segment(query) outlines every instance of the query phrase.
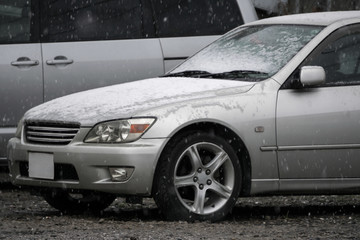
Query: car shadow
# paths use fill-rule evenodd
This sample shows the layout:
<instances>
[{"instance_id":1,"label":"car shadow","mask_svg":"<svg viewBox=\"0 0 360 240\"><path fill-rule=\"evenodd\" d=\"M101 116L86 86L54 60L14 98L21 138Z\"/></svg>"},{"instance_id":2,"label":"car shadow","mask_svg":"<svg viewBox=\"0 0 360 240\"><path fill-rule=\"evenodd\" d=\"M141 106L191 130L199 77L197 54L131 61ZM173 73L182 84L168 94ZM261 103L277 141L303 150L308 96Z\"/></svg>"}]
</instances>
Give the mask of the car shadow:
<instances>
[{"instance_id":1,"label":"car shadow","mask_svg":"<svg viewBox=\"0 0 360 240\"><path fill-rule=\"evenodd\" d=\"M228 215L227 219L235 220L237 221L253 219L264 219L289 218L310 217L308 216L319 217L326 217L328 216L360 214L360 205L346 204L345 205L329 206L312 205L300 206L265 206L267 207L259 206L253 207L249 206L245 207L235 207L232 212L232 213Z\"/></svg>"},{"instance_id":2,"label":"car shadow","mask_svg":"<svg viewBox=\"0 0 360 240\"><path fill-rule=\"evenodd\" d=\"M243 221L262 220L291 219L308 218L309 216L313 217L324 218L338 216L352 216L355 214L360 214L360 206L347 205L337 206L322 206L311 205L303 207L280 207L282 208L274 207L235 207L229 215L223 221L241 222ZM90 212L86 212L82 214L64 214L54 209L50 209L48 208L40 211L38 210L31 212L17 212L16 214L23 218L40 217L44 218L59 217L68 217L72 219L87 219L93 221L99 221L103 222L112 221L131 221L135 222L160 221L165 221L159 209L157 208L149 208L145 207L140 209L125 209L127 210L119 209L117 210L109 209L97 214Z\"/></svg>"},{"instance_id":3,"label":"car shadow","mask_svg":"<svg viewBox=\"0 0 360 240\"><path fill-rule=\"evenodd\" d=\"M347 203L343 202L337 203L332 202L327 205L320 201L316 204L308 203L300 203L294 202L295 206L291 206L279 204L270 204L266 206L258 206L250 200L244 207L238 203L224 220L233 221L242 221L256 219L266 219L289 218L319 217L338 216L344 216L356 214L360 214L360 202L354 203L353 202ZM148 206L146 205L138 205L137 208L117 208L114 206L105 210L102 214L102 218L109 218L121 221L137 220L146 221L155 220L153 221L164 220L160 211L155 205Z\"/></svg>"},{"instance_id":4,"label":"car shadow","mask_svg":"<svg viewBox=\"0 0 360 240\"><path fill-rule=\"evenodd\" d=\"M231 212L224 220L227 221L244 221L258 219L263 219L268 220L282 218L302 218L313 217L344 216L360 215L360 196L356 195L353 196L305 196L295 197L291 196L287 197L253 198L249 198L239 199L236 205ZM124 198L119 198L105 210L99 213L86 212L82 214L72 215L68 214L64 214L51 207L39 196L33 196L15 187L8 183L2 183L0 186L2 193L8 193L9 202L12 198L10 194L16 194L17 203L12 201L8 203L3 199L4 206L8 205L14 210L4 211L0 215L4 215L16 217L43 217L43 218L55 216L59 217L68 216L72 218L91 219L95 221L99 219L117 221L163 221L164 219L160 211L152 199L144 199L142 204L137 204L127 203ZM32 203L31 207L21 207L22 201L29 201Z\"/></svg>"}]
</instances>

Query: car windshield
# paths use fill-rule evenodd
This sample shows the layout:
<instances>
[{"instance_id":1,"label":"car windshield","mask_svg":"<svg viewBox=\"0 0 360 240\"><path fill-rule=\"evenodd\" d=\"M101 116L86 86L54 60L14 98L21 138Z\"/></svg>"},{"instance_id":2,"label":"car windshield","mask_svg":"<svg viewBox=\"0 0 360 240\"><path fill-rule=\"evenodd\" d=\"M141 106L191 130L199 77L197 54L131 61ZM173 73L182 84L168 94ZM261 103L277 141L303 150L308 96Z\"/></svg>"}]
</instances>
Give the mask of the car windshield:
<instances>
[{"instance_id":1,"label":"car windshield","mask_svg":"<svg viewBox=\"0 0 360 240\"><path fill-rule=\"evenodd\" d=\"M235 32L226 35L204 49L192 57L165 76L176 76L232 79L244 81L260 81L272 76L277 72L305 45L315 36L321 31L323 27L315 26L293 25L264 25L260 26L255 26L247 27Z\"/></svg>"}]
</instances>

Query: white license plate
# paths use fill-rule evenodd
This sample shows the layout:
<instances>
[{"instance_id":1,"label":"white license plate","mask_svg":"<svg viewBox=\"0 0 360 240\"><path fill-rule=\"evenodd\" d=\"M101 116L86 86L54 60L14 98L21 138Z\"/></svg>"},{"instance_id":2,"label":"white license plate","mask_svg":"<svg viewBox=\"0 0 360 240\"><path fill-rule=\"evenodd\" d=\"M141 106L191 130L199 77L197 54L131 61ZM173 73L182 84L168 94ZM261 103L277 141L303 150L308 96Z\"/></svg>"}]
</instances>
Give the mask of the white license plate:
<instances>
[{"instance_id":1,"label":"white license plate","mask_svg":"<svg viewBox=\"0 0 360 240\"><path fill-rule=\"evenodd\" d=\"M53 154L43 153L29 152L29 160L28 158L29 164L29 177L33 178L50 179L54 179L54 161Z\"/></svg>"}]
</instances>

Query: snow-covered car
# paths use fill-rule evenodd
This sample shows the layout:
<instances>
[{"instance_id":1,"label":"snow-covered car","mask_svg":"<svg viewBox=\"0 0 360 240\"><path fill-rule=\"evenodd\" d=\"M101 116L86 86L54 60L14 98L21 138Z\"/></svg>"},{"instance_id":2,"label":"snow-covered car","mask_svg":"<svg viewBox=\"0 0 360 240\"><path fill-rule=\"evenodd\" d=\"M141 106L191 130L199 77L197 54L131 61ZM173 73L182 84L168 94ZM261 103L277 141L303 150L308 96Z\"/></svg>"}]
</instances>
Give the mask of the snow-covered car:
<instances>
[{"instance_id":1,"label":"snow-covered car","mask_svg":"<svg viewBox=\"0 0 360 240\"><path fill-rule=\"evenodd\" d=\"M153 197L166 219L179 220L220 220L230 212L239 196L279 194L314 194L359 193L360 183L360 11L292 15L262 20L245 25L228 33L164 76L91 90L56 99L31 109L25 114L18 127L16 136L8 142L8 155L12 182L19 186L29 186L39 191L50 205L62 211L100 210L106 208L116 196Z\"/></svg>"}]
</instances>

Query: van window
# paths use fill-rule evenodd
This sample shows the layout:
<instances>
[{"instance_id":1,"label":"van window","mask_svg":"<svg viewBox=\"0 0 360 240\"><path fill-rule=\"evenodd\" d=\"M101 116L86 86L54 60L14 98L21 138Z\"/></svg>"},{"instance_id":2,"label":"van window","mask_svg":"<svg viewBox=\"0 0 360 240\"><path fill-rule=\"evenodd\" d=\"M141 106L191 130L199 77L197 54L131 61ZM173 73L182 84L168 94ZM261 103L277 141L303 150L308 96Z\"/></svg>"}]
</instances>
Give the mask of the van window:
<instances>
[{"instance_id":1,"label":"van window","mask_svg":"<svg viewBox=\"0 0 360 240\"><path fill-rule=\"evenodd\" d=\"M0 44L23 43L28 43L36 41L30 36L31 28L33 24L33 14L31 11L31 0L0 0Z\"/></svg>"},{"instance_id":2,"label":"van window","mask_svg":"<svg viewBox=\"0 0 360 240\"><path fill-rule=\"evenodd\" d=\"M155 13L155 18L157 26L157 33L159 37L171 37L192 36L215 35L220 35L244 23L238 6L236 0L211 0L213 1L205 0L152 0Z\"/></svg>"},{"instance_id":3,"label":"van window","mask_svg":"<svg viewBox=\"0 0 360 240\"><path fill-rule=\"evenodd\" d=\"M75 1L69 0L46 0L40 1L42 18L41 27L41 37L43 42L56 42L79 41L105 40L128 39L143 38L142 21L142 14L140 0L79 0Z\"/></svg>"}]
</instances>

